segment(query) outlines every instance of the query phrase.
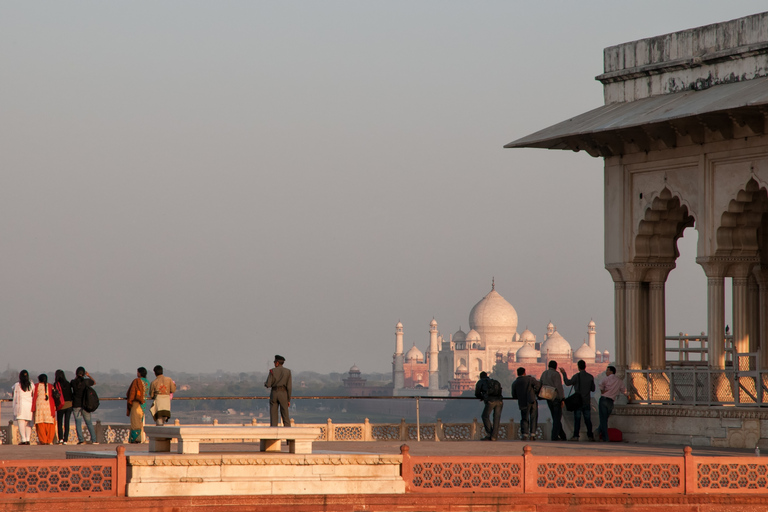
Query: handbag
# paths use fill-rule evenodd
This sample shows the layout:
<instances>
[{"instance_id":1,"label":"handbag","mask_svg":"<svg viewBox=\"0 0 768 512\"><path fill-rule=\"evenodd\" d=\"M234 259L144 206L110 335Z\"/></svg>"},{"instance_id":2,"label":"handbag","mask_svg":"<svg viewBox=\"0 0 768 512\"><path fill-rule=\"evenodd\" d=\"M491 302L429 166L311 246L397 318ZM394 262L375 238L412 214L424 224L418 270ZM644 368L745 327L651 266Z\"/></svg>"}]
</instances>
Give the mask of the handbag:
<instances>
[{"instance_id":1,"label":"handbag","mask_svg":"<svg viewBox=\"0 0 768 512\"><path fill-rule=\"evenodd\" d=\"M539 399L550 400L554 400L556 396L557 392L555 387L546 385L542 385L538 395Z\"/></svg>"},{"instance_id":2,"label":"handbag","mask_svg":"<svg viewBox=\"0 0 768 512\"><path fill-rule=\"evenodd\" d=\"M582 408L583 404L583 400L582 399L581 394L573 392L575 388L571 387L571 394L564 400L567 411L575 411Z\"/></svg>"}]
</instances>

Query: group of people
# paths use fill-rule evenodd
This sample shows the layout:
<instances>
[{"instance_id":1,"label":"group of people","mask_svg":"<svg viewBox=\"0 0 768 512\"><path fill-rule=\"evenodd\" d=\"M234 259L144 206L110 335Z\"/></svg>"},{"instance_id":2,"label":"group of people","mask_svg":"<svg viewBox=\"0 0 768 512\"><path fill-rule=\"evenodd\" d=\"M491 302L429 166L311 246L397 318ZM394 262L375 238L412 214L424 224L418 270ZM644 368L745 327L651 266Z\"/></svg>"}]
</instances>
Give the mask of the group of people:
<instances>
[{"instance_id":1,"label":"group of people","mask_svg":"<svg viewBox=\"0 0 768 512\"><path fill-rule=\"evenodd\" d=\"M171 418L171 399L176 390L176 384L172 379L164 375L164 369L160 364L152 368L156 378L150 383L147 378L147 370L143 367L139 367L135 378L130 385L126 395L127 410L126 414L130 419L129 443L141 443L145 439L143 430L145 422L148 400L154 400L149 410L157 426L163 426Z\"/></svg>"},{"instance_id":2,"label":"group of people","mask_svg":"<svg viewBox=\"0 0 768 512\"><path fill-rule=\"evenodd\" d=\"M578 372L569 379L564 369L557 370L557 361L549 361L547 370L543 372L539 379L527 374L524 367L517 368L517 377L511 386L512 398L517 400L521 415L521 440L535 440L538 420L538 400L546 399L552 418L551 441L566 441L567 437L562 425L562 411L566 397L562 383L573 386L573 393L580 397L574 410L574 430L570 441L579 441L582 416L587 430L587 436L590 441L595 441L591 416L591 393L596 390L594 376L587 372L585 360L577 361ZM475 396L485 403L482 419L486 434L485 440L495 441L498 435L503 405L503 398L500 384L482 371L475 388ZM614 402L619 394L628 395L624 384L616 375L616 367L608 366L606 370L606 378L600 381L599 386L601 395L598 406L599 419L598 440L608 441L608 418L613 410ZM542 387L547 387L546 398L542 397ZM493 422L489 419L493 413Z\"/></svg>"},{"instance_id":3,"label":"group of people","mask_svg":"<svg viewBox=\"0 0 768 512\"><path fill-rule=\"evenodd\" d=\"M19 381L12 386L14 420L18 429L21 445L30 445L33 424L36 432L39 444L61 444L66 445L69 438L71 418L74 414L78 444L85 444L86 440L82 427L84 422L89 434L91 444L99 444L92 420L91 414L95 409L89 406L89 389L95 385L95 379L81 366L76 369L74 380L67 380L64 370L56 369L54 382L50 383L46 374L38 374L37 383L32 383L27 369L19 372ZM143 439L143 429L146 406L149 399L155 400L151 410L157 425L162 425L171 417L170 408L171 398L176 389L175 381L163 375L163 367L159 365L154 368L155 380L150 384L146 378L147 370L142 367L137 369L137 378L132 382L127 394L127 414L131 420L129 442L140 443Z\"/></svg>"}]
</instances>

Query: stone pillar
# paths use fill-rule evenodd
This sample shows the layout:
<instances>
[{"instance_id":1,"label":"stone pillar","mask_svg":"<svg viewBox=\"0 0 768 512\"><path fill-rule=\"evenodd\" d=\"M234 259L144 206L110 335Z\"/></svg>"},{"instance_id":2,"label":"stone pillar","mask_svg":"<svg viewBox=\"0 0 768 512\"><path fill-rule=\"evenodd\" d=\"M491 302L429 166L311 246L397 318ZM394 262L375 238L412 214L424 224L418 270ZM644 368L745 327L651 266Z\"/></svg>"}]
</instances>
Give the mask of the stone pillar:
<instances>
[{"instance_id":1,"label":"stone pillar","mask_svg":"<svg viewBox=\"0 0 768 512\"><path fill-rule=\"evenodd\" d=\"M737 353L745 353L749 352L749 334L748 330L749 326L748 289L748 280L746 276L741 276L737 277L733 277L732 292L733 320L733 345Z\"/></svg>"},{"instance_id":2,"label":"stone pillar","mask_svg":"<svg viewBox=\"0 0 768 512\"><path fill-rule=\"evenodd\" d=\"M724 326L725 328L724 315L725 302L724 293L724 280L722 276L708 276L707 300L708 308L708 364L711 369L725 369L724 339Z\"/></svg>"},{"instance_id":3,"label":"stone pillar","mask_svg":"<svg viewBox=\"0 0 768 512\"><path fill-rule=\"evenodd\" d=\"M665 300L665 284L662 280L661 282L651 282L649 288L649 333L650 355L650 365L652 369L664 369L666 365Z\"/></svg>"},{"instance_id":4,"label":"stone pillar","mask_svg":"<svg viewBox=\"0 0 768 512\"><path fill-rule=\"evenodd\" d=\"M626 287L626 283L622 281L616 281L614 284L614 312L615 334L615 364L617 368L618 377L624 379L624 372L627 367L626 336L626 325L625 321L626 315L626 303L625 299Z\"/></svg>"},{"instance_id":5,"label":"stone pillar","mask_svg":"<svg viewBox=\"0 0 768 512\"><path fill-rule=\"evenodd\" d=\"M759 334L758 335L760 356L759 360L761 370L768 370L768 266L757 265L753 270L753 275L755 276L758 287L759 316L758 323Z\"/></svg>"},{"instance_id":6,"label":"stone pillar","mask_svg":"<svg viewBox=\"0 0 768 512\"><path fill-rule=\"evenodd\" d=\"M644 300L643 286L641 282L627 282L625 296L626 346L627 368L633 370L638 370L642 369L644 345L643 328L643 320L645 307ZM646 378L641 374L631 374L632 377L628 383L637 393L636 398L644 400L648 399L648 388Z\"/></svg>"},{"instance_id":7,"label":"stone pillar","mask_svg":"<svg viewBox=\"0 0 768 512\"><path fill-rule=\"evenodd\" d=\"M626 314L625 319L626 324L625 328L626 346L626 360L628 368L633 369L641 369L643 357L642 335L643 329L642 323L643 313L643 298L642 283L638 282L626 282L625 305L625 310Z\"/></svg>"},{"instance_id":8,"label":"stone pillar","mask_svg":"<svg viewBox=\"0 0 768 512\"><path fill-rule=\"evenodd\" d=\"M760 315L759 292L759 286L753 273L748 278L748 312L749 324L748 328L749 340L749 352L753 353L757 352L760 345Z\"/></svg>"}]
</instances>

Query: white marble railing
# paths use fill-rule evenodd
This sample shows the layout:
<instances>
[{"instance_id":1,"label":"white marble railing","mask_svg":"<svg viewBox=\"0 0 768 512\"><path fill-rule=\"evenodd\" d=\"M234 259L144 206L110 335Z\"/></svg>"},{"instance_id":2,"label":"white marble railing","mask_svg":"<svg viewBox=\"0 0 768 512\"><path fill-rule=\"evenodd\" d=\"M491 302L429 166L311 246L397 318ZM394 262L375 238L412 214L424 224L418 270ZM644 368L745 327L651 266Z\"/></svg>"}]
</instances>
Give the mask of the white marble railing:
<instances>
[{"instance_id":1,"label":"white marble railing","mask_svg":"<svg viewBox=\"0 0 768 512\"><path fill-rule=\"evenodd\" d=\"M409 441L413 440L438 441L459 441L480 440L485 434L482 423L475 419L469 423L444 423L439 420L435 423L423 423L419 425L412 423L406 423L404 419L399 423L370 423L367 418L363 423L334 423L329 418L325 424L301 424L301 426L313 426L321 428L321 434L315 441ZM105 444L116 444L127 443L131 425L125 424L103 424L97 421L94 425L98 442ZM499 439L519 439L519 424L512 421L501 423L499 435ZM12 440L10 444L18 444L20 440L15 423L10 422L7 426L0 427L0 438L4 444L8 444L7 440ZM544 423L540 423L537 430L538 439L545 439L551 430L551 419ZM68 444L77 444L75 429L71 427ZM90 441L88 430L83 428L86 440ZM37 439L33 429L32 443L36 445ZM258 425L255 419L246 425ZM173 423L180 426L179 419ZM239 439L233 442L250 441ZM223 442L220 440L212 440L209 442ZM219 424L216 419L213 424ZM296 424L291 420L292 425Z\"/></svg>"}]
</instances>

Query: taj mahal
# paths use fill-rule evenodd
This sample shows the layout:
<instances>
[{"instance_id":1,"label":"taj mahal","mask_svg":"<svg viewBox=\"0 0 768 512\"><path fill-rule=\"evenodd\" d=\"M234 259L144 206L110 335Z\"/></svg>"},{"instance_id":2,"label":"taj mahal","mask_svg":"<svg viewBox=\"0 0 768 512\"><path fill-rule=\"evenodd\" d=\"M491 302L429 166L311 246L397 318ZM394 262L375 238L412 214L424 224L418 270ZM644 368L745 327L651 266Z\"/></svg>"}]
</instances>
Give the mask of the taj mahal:
<instances>
[{"instance_id":1,"label":"taj mahal","mask_svg":"<svg viewBox=\"0 0 768 512\"><path fill-rule=\"evenodd\" d=\"M397 322L395 336L395 352L393 356L393 396L457 396L468 390L473 389L481 371L492 372L496 364L505 362L510 370L523 364L530 374L540 374L550 360L555 360L570 373L574 371L576 361L582 359L589 364L608 362L611 354L607 351L598 351L596 345L596 326L594 320L588 322L585 342L574 351L571 345L557 330L551 321L541 342L528 327L522 333L518 333L518 316L514 307L496 290L494 281L489 293L473 306L469 314L469 331L465 332L460 328L446 339L439 331L437 321L433 318L429 325L429 338L425 353L418 349L414 340L411 348L404 352L404 327L401 322Z\"/></svg>"}]
</instances>

